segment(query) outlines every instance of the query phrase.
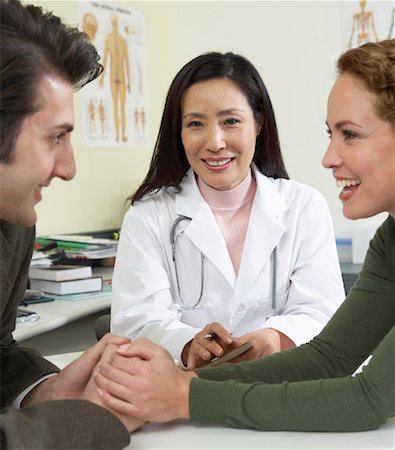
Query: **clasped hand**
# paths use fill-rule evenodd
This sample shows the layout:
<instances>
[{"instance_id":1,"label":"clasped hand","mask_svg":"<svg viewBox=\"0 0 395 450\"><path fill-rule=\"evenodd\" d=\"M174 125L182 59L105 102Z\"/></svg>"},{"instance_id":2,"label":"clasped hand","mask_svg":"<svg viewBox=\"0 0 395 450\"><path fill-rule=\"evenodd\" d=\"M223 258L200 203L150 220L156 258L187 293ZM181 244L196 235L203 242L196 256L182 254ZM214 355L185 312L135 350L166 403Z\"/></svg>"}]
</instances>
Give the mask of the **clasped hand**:
<instances>
[{"instance_id":1,"label":"clasped hand","mask_svg":"<svg viewBox=\"0 0 395 450\"><path fill-rule=\"evenodd\" d=\"M122 345L131 342L129 338L116 336L108 333L97 343L86 351L77 359L68 365L57 374L46 379L29 392L24 399L22 403L23 406L30 404L47 400L83 399L99 405L110 411L118 417L130 432L141 426L145 422L113 410L101 401L95 382L94 375L100 365L106 363L111 359L111 355Z\"/></svg>"},{"instance_id":2,"label":"clasped hand","mask_svg":"<svg viewBox=\"0 0 395 450\"><path fill-rule=\"evenodd\" d=\"M97 387L96 381L98 373L103 366L107 364L111 364L112 357L120 346L112 344L107 344L107 345L102 354L100 361L96 366L90 379L84 391L83 398L111 411L113 413L120 419L130 433L131 432L143 425L145 422L121 411L113 409L102 401L103 392Z\"/></svg>"},{"instance_id":3,"label":"clasped hand","mask_svg":"<svg viewBox=\"0 0 395 450\"><path fill-rule=\"evenodd\" d=\"M140 338L133 342L105 352L96 370L88 388L90 395L95 389L103 405L116 413L118 417L129 418L136 428L146 421L165 422L180 418L189 418L189 390L191 379L197 374L191 371L187 372L179 369L171 356L166 350L144 338Z\"/></svg>"}]
</instances>

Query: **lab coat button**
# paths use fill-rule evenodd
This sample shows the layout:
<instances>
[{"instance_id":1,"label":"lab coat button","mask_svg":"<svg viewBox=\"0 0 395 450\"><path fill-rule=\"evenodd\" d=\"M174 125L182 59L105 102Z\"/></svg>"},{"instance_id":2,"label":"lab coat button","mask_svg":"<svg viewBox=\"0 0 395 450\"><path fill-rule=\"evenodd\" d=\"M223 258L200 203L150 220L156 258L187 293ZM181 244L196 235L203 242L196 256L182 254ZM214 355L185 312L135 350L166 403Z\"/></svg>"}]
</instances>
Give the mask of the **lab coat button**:
<instances>
[{"instance_id":1,"label":"lab coat button","mask_svg":"<svg viewBox=\"0 0 395 450\"><path fill-rule=\"evenodd\" d=\"M245 307L244 303L241 303L237 311L237 313L243 313L245 311Z\"/></svg>"}]
</instances>

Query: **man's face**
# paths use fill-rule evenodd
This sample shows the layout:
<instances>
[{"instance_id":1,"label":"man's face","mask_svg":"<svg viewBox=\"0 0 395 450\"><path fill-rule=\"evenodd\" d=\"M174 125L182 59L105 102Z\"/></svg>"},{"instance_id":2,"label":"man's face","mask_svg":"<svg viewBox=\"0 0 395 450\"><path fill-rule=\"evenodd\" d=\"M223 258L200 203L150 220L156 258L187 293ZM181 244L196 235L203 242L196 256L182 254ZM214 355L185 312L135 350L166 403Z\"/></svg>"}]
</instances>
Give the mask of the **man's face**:
<instances>
[{"instance_id":1,"label":"man's face","mask_svg":"<svg viewBox=\"0 0 395 450\"><path fill-rule=\"evenodd\" d=\"M53 177L58 177L64 180L71 180L75 174L75 164L73 150L70 141L70 134L74 126L73 99L73 86L68 82L56 77L44 77L38 86L37 97L40 107L36 113L24 119L13 150L11 162L7 164L0 162L0 218L20 226L32 226L37 220L35 205L42 199L41 188L49 186Z\"/></svg>"}]
</instances>

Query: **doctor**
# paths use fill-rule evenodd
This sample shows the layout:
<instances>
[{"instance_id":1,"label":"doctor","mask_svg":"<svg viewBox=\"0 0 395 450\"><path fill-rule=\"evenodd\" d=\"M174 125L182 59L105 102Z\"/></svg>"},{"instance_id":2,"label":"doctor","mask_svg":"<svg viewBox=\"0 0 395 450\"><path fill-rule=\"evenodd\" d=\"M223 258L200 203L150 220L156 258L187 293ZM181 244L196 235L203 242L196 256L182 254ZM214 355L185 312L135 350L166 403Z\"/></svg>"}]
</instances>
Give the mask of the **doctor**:
<instances>
[{"instance_id":1,"label":"doctor","mask_svg":"<svg viewBox=\"0 0 395 450\"><path fill-rule=\"evenodd\" d=\"M227 350L249 339L254 346L241 359L253 359L302 344L318 334L341 303L344 293L331 220L327 205L320 193L305 185L289 180L282 158L273 109L263 81L253 65L241 55L213 53L199 56L184 66L174 79L168 94L155 150L147 176L131 199L132 205L124 218L113 280L112 332L134 338L144 336L161 345L190 369L201 366ZM217 335L216 339L207 338L213 333Z\"/></svg>"}]
</instances>

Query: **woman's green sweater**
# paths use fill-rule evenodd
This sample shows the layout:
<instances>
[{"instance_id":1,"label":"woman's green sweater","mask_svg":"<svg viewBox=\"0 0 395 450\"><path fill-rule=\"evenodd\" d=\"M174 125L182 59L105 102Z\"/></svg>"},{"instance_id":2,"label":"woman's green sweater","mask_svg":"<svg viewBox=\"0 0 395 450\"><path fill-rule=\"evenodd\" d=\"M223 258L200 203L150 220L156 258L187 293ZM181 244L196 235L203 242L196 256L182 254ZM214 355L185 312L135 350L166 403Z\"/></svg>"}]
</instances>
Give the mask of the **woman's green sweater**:
<instances>
[{"instance_id":1,"label":"woman's green sweater","mask_svg":"<svg viewBox=\"0 0 395 450\"><path fill-rule=\"evenodd\" d=\"M389 216L372 240L359 278L342 305L321 333L309 343L296 348L254 361L238 364L228 364L215 368L204 368L197 370L199 377L192 380L190 394L190 420L236 427L269 430L329 431L357 431L377 428L395 413L395 220ZM361 374L352 375L370 354L372 358Z\"/></svg>"}]
</instances>

